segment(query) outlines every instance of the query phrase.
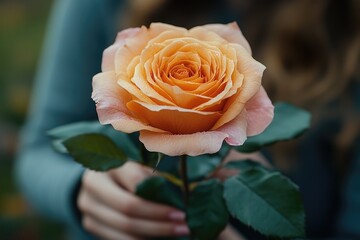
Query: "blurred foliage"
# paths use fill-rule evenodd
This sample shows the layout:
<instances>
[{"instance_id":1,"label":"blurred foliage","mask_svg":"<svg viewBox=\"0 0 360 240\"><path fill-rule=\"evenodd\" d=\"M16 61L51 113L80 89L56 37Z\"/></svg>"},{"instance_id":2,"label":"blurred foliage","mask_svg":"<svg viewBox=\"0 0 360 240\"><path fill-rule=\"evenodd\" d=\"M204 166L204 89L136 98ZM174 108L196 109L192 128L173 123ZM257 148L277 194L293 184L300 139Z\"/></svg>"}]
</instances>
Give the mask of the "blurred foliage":
<instances>
[{"instance_id":1,"label":"blurred foliage","mask_svg":"<svg viewBox=\"0 0 360 240\"><path fill-rule=\"evenodd\" d=\"M28 206L17 189L13 179L12 173L13 161L17 145L19 131L25 118L31 93L31 89L42 44L48 16L52 1L44 0L10 0L6 1L0 0L0 106L0 239L10 240L11 239L64 239L64 235L62 227L57 224L41 218Z\"/></svg>"},{"instance_id":2,"label":"blurred foliage","mask_svg":"<svg viewBox=\"0 0 360 240\"><path fill-rule=\"evenodd\" d=\"M26 1L24 0L13 0L4 2L0 1L0 51L1 55L0 62L0 99L3 104L0 105L0 112L2 119L18 124L22 122L26 112L29 94L40 51L51 1L39 0Z\"/></svg>"}]
</instances>

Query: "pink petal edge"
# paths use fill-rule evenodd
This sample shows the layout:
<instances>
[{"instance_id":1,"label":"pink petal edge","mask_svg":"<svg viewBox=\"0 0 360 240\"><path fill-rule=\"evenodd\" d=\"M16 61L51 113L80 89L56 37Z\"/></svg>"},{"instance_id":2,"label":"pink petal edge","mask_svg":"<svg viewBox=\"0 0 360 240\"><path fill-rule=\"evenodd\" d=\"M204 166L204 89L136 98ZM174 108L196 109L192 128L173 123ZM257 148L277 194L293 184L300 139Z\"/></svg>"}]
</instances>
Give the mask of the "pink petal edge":
<instances>
[{"instance_id":1,"label":"pink petal edge","mask_svg":"<svg viewBox=\"0 0 360 240\"><path fill-rule=\"evenodd\" d=\"M93 87L92 98L96 103L96 108L99 120L101 124L111 124L117 130L129 133L142 130L149 130L157 132L163 132L165 131L146 125L140 121L131 117L129 112L125 105L127 93L118 85L116 81L114 72L111 71L109 72L100 73L94 76L93 81Z\"/></svg>"},{"instance_id":2,"label":"pink petal edge","mask_svg":"<svg viewBox=\"0 0 360 240\"><path fill-rule=\"evenodd\" d=\"M245 108L247 112L247 124L248 122L247 131L247 136L251 136L259 134L265 130L271 122L274 116L274 107L265 90L261 85L260 90L246 103Z\"/></svg>"},{"instance_id":3,"label":"pink petal edge","mask_svg":"<svg viewBox=\"0 0 360 240\"><path fill-rule=\"evenodd\" d=\"M147 150L153 152L159 152L165 154L169 156L177 156L184 155L195 156L203 154L211 153L215 153L219 151L225 138L229 136L227 134L219 131L201 132L196 133L192 134L179 135L169 134L161 134L148 131L140 131L140 140L144 145Z\"/></svg>"},{"instance_id":4,"label":"pink petal edge","mask_svg":"<svg viewBox=\"0 0 360 240\"><path fill-rule=\"evenodd\" d=\"M227 136L225 140L228 144L234 146L238 146L243 144L247 138L247 124L248 126L247 119L247 114L246 110L243 110L236 118L217 129L216 130L227 134Z\"/></svg>"},{"instance_id":5,"label":"pink petal edge","mask_svg":"<svg viewBox=\"0 0 360 240\"><path fill-rule=\"evenodd\" d=\"M112 45L105 49L103 53L102 64L101 68L103 72L108 71L114 70L115 68L115 54L117 50L125 44L125 40L128 38L135 36L136 33L139 32L140 28L128 28L118 33L115 41Z\"/></svg>"},{"instance_id":6,"label":"pink petal edge","mask_svg":"<svg viewBox=\"0 0 360 240\"><path fill-rule=\"evenodd\" d=\"M223 38L229 42L234 43L236 43L244 47L246 50L250 55L252 54L250 45L242 33L237 23L235 22L231 22L233 23L225 24L209 24L202 26L205 28L216 33Z\"/></svg>"}]
</instances>

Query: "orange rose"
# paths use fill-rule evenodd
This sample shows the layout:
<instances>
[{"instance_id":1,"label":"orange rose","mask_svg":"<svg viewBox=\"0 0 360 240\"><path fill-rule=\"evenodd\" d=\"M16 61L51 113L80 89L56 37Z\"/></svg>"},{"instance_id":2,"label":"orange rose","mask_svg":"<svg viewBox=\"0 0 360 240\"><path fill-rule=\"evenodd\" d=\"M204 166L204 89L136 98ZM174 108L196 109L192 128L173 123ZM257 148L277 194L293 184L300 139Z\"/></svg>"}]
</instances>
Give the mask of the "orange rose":
<instances>
[{"instance_id":1,"label":"orange rose","mask_svg":"<svg viewBox=\"0 0 360 240\"><path fill-rule=\"evenodd\" d=\"M140 139L148 150L159 152L172 156L186 154L192 156L219 151L224 140L231 145L242 145L248 136L259 134L266 128L273 118L273 106L261 84L261 79L265 67L252 58L250 47L236 23L224 24L213 24L196 27L189 30L161 23L152 23L149 28L144 27L128 29L119 33L114 44L104 51L102 66L102 72L93 77L93 96L101 124L111 124L115 129L128 133L140 131Z\"/></svg>"}]
</instances>

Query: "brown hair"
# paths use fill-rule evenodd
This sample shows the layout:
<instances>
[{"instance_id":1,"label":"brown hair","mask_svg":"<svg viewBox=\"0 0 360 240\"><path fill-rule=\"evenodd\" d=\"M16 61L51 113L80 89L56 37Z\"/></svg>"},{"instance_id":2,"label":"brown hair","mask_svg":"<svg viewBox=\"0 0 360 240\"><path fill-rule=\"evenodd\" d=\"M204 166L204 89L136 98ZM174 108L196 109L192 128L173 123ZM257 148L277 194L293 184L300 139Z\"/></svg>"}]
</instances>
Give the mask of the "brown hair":
<instances>
[{"instance_id":1,"label":"brown hair","mask_svg":"<svg viewBox=\"0 0 360 240\"><path fill-rule=\"evenodd\" d=\"M313 125L326 118L339 118L342 122L341 128L336 136L330 140L335 149L333 163L341 166L338 171L343 172L347 164L346 159L350 152L354 141L360 134L360 117L355 105L354 98L351 94L351 89L359 78L360 35L359 28L360 24L358 12L360 8L359 2L355 0L321 0L317 1L307 0L292 0L288 1L278 1L272 6L267 7L268 14L261 15L263 10L255 7L251 9L251 15L247 20L245 33L250 41L256 43L254 51L259 60L267 66L263 82L269 94L274 101L280 100L290 102L310 110L313 114ZM283 165L288 162L289 156L297 151L297 141L280 144L272 148L275 158ZM256 26L259 16L264 16L261 21L263 25L252 28L248 26Z\"/></svg>"}]
</instances>

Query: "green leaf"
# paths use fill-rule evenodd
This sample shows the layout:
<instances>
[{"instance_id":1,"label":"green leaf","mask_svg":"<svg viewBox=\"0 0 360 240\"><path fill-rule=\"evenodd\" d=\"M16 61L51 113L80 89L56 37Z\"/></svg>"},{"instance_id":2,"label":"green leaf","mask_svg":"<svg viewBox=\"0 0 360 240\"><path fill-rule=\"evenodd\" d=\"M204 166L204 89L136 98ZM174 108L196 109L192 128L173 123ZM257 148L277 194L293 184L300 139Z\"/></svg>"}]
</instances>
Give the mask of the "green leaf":
<instances>
[{"instance_id":1,"label":"green leaf","mask_svg":"<svg viewBox=\"0 0 360 240\"><path fill-rule=\"evenodd\" d=\"M175 207L179 209L184 209L184 205L182 201L181 191L179 187L176 186L164 178L159 176L154 177L147 178L137 186L136 191L136 195L137 195L143 198L154 202L166 204Z\"/></svg>"},{"instance_id":2,"label":"green leaf","mask_svg":"<svg viewBox=\"0 0 360 240\"><path fill-rule=\"evenodd\" d=\"M190 194L189 203L187 214L187 221L192 233L196 240L209 240L216 239L217 237L225 227L228 223L229 215L223 197L223 186L219 181L215 179L211 179L206 181L200 182L196 187Z\"/></svg>"},{"instance_id":3,"label":"green leaf","mask_svg":"<svg viewBox=\"0 0 360 240\"><path fill-rule=\"evenodd\" d=\"M216 153L214 153L220 156L222 160L228 155L230 151L233 147L233 146L228 145L225 141L222 146L218 152Z\"/></svg>"},{"instance_id":4,"label":"green leaf","mask_svg":"<svg viewBox=\"0 0 360 240\"><path fill-rule=\"evenodd\" d=\"M224 186L224 197L230 213L236 218L245 224L250 226L261 233L268 236L284 238L300 237L304 237L305 233L304 227L305 223L305 216L300 194L297 186L284 176L278 172L258 166L256 167L250 167L246 170L242 171L236 176L232 177L225 181Z\"/></svg>"},{"instance_id":5,"label":"green leaf","mask_svg":"<svg viewBox=\"0 0 360 240\"><path fill-rule=\"evenodd\" d=\"M106 171L110 169L118 167L124 164L127 160L126 155L119 149L117 147L111 139L101 134L93 133L89 134L84 134L76 136L66 139L63 143L69 153L73 156L76 161L80 163L84 166L90 169L98 171Z\"/></svg>"},{"instance_id":6,"label":"green leaf","mask_svg":"<svg viewBox=\"0 0 360 240\"><path fill-rule=\"evenodd\" d=\"M47 134L51 137L57 139L65 139L78 135L88 133L100 133L105 131L103 130L108 128L108 126L101 125L98 121L85 121L83 122L79 122L60 126L48 131Z\"/></svg>"},{"instance_id":7,"label":"green leaf","mask_svg":"<svg viewBox=\"0 0 360 240\"><path fill-rule=\"evenodd\" d=\"M64 145L63 143L64 139L56 139L52 140L52 147L57 151L61 153L68 153L68 151Z\"/></svg>"},{"instance_id":8,"label":"green leaf","mask_svg":"<svg viewBox=\"0 0 360 240\"><path fill-rule=\"evenodd\" d=\"M204 178L213 171L214 171L217 166L221 163L222 157L216 154L203 154L205 155L194 156L196 157L191 157L189 156L187 160L188 177L190 181L195 181L200 180Z\"/></svg>"},{"instance_id":9,"label":"green leaf","mask_svg":"<svg viewBox=\"0 0 360 240\"><path fill-rule=\"evenodd\" d=\"M279 141L289 140L294 138L302 134L305 130L309 128L310 124L311 114L304 110L296 107L287 103L280 103L275 103L274 119L265 131L258 135L248 138L242 146L235 147L236 149L242 152L253 152L258 150L265 146L273 144Z\"/></svg>"},{"instance_id":10,"label":"green leaf","mask_svg":"<svg viewBox=\"0 0 360 240\"><path fill-rule=\"evenodd\" d=\"M245 159L243 160L231 161L225 164L224 167L225 168L237 169L243 171L249 170L250 169L260 167L258 168L263 168L263 166L259 163L250 159Z\"/></svg>"},{"instance_id":11,"label":"green leaf","mask_svg":"<svg viewBox=\"0 0 360 240\"><path fill-rule=\"evenodd\" d=\"M78 135L92 133L100 133L105 135L111 139L119 148L123 150L126 155L133 160L137 161L141 160L141 155L139 150L131 140L128 134L115 130L112 126L108 125L102 125L97 121L92 121L88 122L79 122L61 126L53 129L47 132L48 135L53 138L53 147L58 151L63 153L67 153L67 149L62 145L65 140Z\"/></svg>"}]
</instances>

